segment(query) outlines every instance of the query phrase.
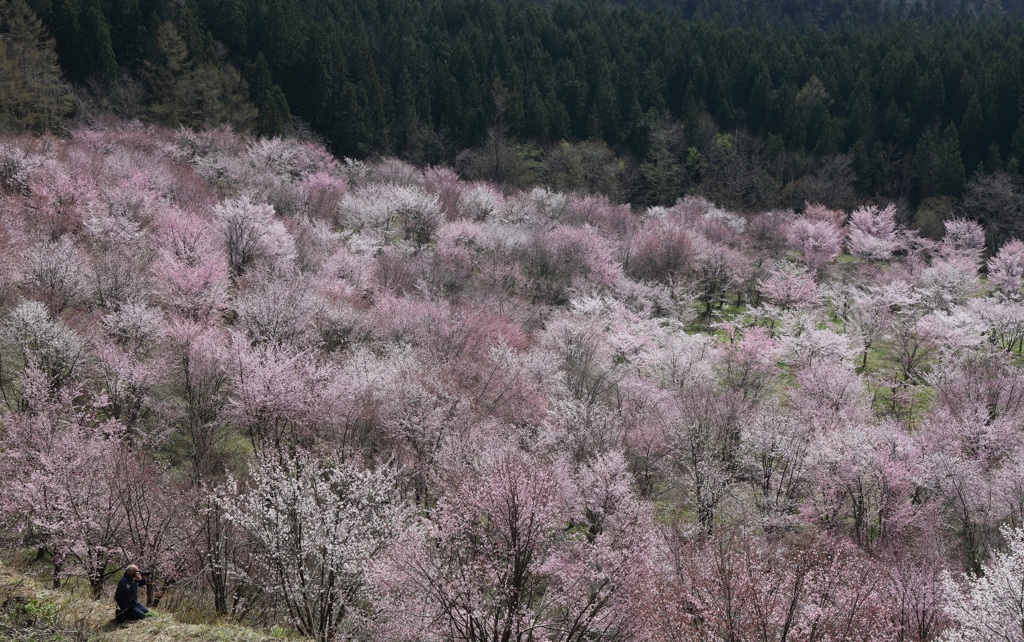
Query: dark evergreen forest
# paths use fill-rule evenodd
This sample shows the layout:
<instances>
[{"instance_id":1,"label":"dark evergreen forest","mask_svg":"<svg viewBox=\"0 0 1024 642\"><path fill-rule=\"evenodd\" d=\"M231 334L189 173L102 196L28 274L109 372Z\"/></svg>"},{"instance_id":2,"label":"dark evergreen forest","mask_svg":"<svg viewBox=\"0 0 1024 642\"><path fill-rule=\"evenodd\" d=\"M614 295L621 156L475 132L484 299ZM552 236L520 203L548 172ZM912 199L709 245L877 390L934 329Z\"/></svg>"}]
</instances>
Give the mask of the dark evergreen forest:
<instances>
[{"instance_id":1,"label":"dark evergreen forest","mask_svg":"<svg viewBox=\"0 0 1024 642\"><path fill-rule=\"evenodd\" d=\"M957 202L1002 197L1020 209L1020 170L1024 155L1024 25L1017 1L907 2L800 0L647 0L641 3L502 0L30 0L10 0L3 32L37 28L29 39L42 54L51 35L64 78L79 90L78 112L90 107L142 116L163 124L223 124L272 136L293 128L298 120L341 156L397 154L421 164L454 164L464 175L518 184L546 182L558 188L605 192L630 202L671 203L682 193L698 191L738 209L790 206L813 200L844 207L867 198L905 201L925 230L952 213ZM22 123L9 107L1 111L6 129L55 127L54 119ZM976 218L1002 216L1001 236L1016 234L1014 216L974 212Z\"/></svg>"}]
</instances>

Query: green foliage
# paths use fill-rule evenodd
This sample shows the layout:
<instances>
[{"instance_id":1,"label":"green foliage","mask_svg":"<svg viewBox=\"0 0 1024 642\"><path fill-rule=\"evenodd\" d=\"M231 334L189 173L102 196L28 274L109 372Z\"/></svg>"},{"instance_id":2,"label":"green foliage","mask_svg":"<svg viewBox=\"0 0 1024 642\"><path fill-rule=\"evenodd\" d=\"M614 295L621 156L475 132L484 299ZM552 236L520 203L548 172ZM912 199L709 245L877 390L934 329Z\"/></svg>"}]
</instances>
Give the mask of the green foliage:
<instances>
[{"instance_id":1,"label":"green foliage","mask_svg":"<svg viewBox=\"0 0 1024 642\"><path fill-rule=\"evenodd\" d=\"M27 642L118 642L128 639L149 640L155 642L170 640L181 642L270 642L274 640L305 640L294 632L277 626L266 632L227 622L185 623L173 615L163 613L158 617L127 625L117 625L112 620L112 603L106 600L95 601L80 593L45 589L36 578L29 577L26 571L17 572L0 561L0 639Z\"/></svg>"},{"instance_id":2,"label":"green foliage","mask_svg":"<svg viewBox=\"0 0 1024 642\"><path fill-rule=\"evenodd\" d=\"M145 78L150 97L150 108L152 117L159 123L173 125L184 121L192 91L191 81L194 71L185 43L172 23L166 22L159 27L155 44L156 60L147 63Z\"/></svg>"},{"instance_id":3,"label":"green foliage","mask_svg":"<svg viewBox=\"0 0 1024 642\"><path fill-rule=\"evenodd\" d=\"M263 54L259 54L255 63L248 68L248 75L250 79L250 95L258 113L256 120L256 132L264 136L279 136L283 134L288 123L289 109L287 100L282 89L274 83L270 69Z\"/></svg>"},{"instance_id":4,"label":"green foliage","mask_svg":"<svg viewBox=\"0 0 1024 642\"><path fill-rule=\"evenodd\" d=\"M535 183L542 169L537 148L528 144L520 144L508 138L500 127L491 127L483 145L460 153L456 162L460 173L471 179L486 179L503 185L523 187Z\"/></svg>"},{"instance_id":5,"label":"green foliage","mask_svg":"<svg viewBox=\"0 0 1024 642\"><path fill-rule=\"evenodd\" d=\"M147 63L144 76L150 99L150 114L155 121L167 125L194 125L232 123L241 129L249 129L256 116L256 110L248 100L248 87L234 66L209 63L197 64L190 56L186 43L172 22L165 22L159 27L155 44L155 61ZM265 88L264 101L274 102L273 86Z\"/></svg>"},{"instance_id":6,"label":"green foliage","mask_svg":"<svg viewBox=\"0 0 1024 642\"><path fill-rule=\"evenodd\" d=\"M932 197L922 201L915 214L914 227L925 237L940 241L944 233L944 221L953 218L953 203L951 197Z\"/></svg>"},{"instance_id":7,"label":"green foliage","mask_svg":"<svg viewBox=\"0 0 1024 642\"><path fill-rule=\"evenodd\" d=\"M107 84L111 83L116 79L117 71L117 65L112 46L109 24L103 14L98 0L92 0L86 6L83 11L81 20L83 41L82 53L89 62L87 68L90 76Z\"/></svg>"},{"instance_id":8,"label":"green foliage","mask_svg":"<svg viewBox=\"0 0 1024 642\"><path fill-rule=\"evenodd\" d=\"M657 145L640 168L647 189L646 196L648 202L663 205L672 205L681 194L684 182L684 171L682 166L674 155L662 145Z\"/></svg>"},{"instance_id":9,"label":"green foliage","mask_svg":"<svg viewBox=\"0 0 1024 642\"><path fill-rule=\"evenodd\" d=\"M572 143L563 140L546 152L544 159L544 182L556 191L587 193L594 194L603 193L618 197L623 195L625 165L603 141L595 140Z\"/></svg>"},{"instance_id":10,"label":"green foliage","mask_svg":"<svg viewBox=\"0 0 1024 642\"><path fill-rule=\"evenodd\" d=\"M959 136L955 127L951 122L940 135L937 129L932 129L925 133L918 146L915 159L916 171L919 178L920 195L924 197L942 194L959 195L963 189L965 178L965 171L960 149Z\"/></svg>"},{"instance_id":11,"label":"green foliage","mask_svg":"<svg viewBox=\"0 0 1024 642\"><path fill-rule=\"evenodd\" d=\"M40 20L22 0L5 0L0 6L0 131L22 131L41 132L58 130L71 111L73 104L70 88L62 79L53 40L48 35Z\"/></svg>"},{"instance_id":12,"label":"green foliage","mask_svg":"<svg viewBox=\"0 0 1024 642\"><path fill-rule=\"evenodd\" d=\"M540 177L534 149L549 149L551 184L590 191L594 182L575 169L590 162L589 176L606 176L614 163L580 158L576 143L589 140L636 161L628 194L649 202L668 202L702 182L701 192L746 208L801 204L797 181L821 171L835 156L848 156L860 196L918 201L934 196L958 196L976 169L1020 171L1024 157L1021 70L1024 66L1024 22L1017 13L1024 2L1004 0L1001 11L984 10L979 1L911 3L722 0L711 4L696 0L646 0L643 10L617 4L483 0L151 0L30 0L55 37L65 75L74 82L141 74L147 85L151 118L166 124L230 123L270 135L287 130L291 116L301 118L343 157L395 151L421 163L453 163L459 149L475 150L461 163L471 174L515 182ZM681 123L683 140L666 146L654 122ZM733 150L713 146L717 133L751 135Z\"/></svg>"}]
</instances>

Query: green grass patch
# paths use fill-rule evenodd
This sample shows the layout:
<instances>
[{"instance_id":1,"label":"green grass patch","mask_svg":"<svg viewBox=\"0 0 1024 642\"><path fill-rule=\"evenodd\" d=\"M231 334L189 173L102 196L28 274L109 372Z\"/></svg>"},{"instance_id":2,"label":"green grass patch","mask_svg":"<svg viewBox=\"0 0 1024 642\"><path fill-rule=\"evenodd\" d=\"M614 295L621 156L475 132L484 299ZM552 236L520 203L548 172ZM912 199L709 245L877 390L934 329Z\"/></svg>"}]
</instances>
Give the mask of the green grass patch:
<instances>
[{"instance_id":1,"label":"green grass patch","mask_svg":"<svg viewBox=\"0 0 1024 642\"><path fill-rule=\"evenodd\" d=\"M157 609L159 616L131 623L118 624L113 618L113 602L108 594L99 600L89 599L79 588L73 590L74 583L67 583L68 589L52 590L31 567L18 571L9 563L0 561L0 639L24 642L120 642L137 639L152 642L268 642L286 639L298 641L306 639L280 627L264 631L230 622L216 622L205 624L182 623L171 610Z\"/></svg>"}]
</instances>

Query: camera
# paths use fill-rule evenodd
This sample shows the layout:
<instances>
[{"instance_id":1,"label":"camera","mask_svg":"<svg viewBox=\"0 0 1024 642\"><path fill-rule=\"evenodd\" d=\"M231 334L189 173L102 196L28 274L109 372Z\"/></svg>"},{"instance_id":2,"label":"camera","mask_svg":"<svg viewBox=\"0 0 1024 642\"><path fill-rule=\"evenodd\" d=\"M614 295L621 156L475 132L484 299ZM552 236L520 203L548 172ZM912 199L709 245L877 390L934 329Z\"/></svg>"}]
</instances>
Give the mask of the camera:
<instances>
[{"instance_id":1,"label":"camera","mask_svg":"<svg viewBox=\"0 0 1024 642\"><path fill-rule=\"evenodd\" d=\"M140 570L139 572L139 576L147 578L151 576L153 572L148 570L144 571Z\"/></svg>"}]
</instances>

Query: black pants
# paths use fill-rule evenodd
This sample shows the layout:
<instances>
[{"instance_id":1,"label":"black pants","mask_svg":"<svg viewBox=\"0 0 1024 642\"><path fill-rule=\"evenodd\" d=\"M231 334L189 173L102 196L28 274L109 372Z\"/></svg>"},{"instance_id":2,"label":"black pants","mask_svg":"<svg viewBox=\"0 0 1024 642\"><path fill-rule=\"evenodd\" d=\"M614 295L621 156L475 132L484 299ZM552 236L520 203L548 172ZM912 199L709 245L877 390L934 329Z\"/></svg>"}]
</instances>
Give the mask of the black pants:
<instances>
[{"instance_id":1,"label":"black pants","mask_svg":"<svg viewBox=\"0 0 1024 642\"><path fill-rule=\"evenodd\" d=\"M149 611L149 609L140 603L136 602L130 610L117 609L115 612L115 619L119 622L124 622L144 619Z\"/></svg>"}]
</instances>

